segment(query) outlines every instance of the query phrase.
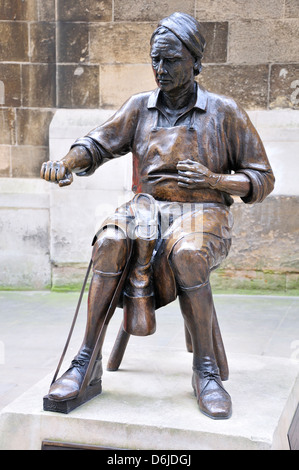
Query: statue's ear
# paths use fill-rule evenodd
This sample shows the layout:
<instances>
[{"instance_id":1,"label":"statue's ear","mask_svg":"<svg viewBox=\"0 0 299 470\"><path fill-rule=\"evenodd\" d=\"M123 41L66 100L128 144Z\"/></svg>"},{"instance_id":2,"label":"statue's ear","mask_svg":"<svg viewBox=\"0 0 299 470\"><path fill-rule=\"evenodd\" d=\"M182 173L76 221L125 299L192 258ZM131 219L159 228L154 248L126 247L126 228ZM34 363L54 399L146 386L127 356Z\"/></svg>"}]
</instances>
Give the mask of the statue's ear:
<instances>
[{"instance_id":1,"label":"statue's ear","mask_svg":"<svg viewBox=\"0 0 299 470\"><path fill-rule=\"evenodd\" d=\"M200 74L202 67L200 60L196 59L194 63L194 74L195 76Z\"/></svg>"}]
</instances>

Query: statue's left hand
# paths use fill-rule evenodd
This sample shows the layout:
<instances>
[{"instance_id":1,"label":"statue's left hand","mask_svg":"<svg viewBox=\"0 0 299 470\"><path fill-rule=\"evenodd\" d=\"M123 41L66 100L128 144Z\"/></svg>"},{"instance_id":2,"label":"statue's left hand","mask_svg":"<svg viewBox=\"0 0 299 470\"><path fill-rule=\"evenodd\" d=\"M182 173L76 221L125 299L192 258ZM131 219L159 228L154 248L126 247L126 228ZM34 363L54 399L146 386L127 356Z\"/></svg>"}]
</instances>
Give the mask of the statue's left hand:
<instances>
[{"instance_id":1,"label":"statue's left hand","mask_svg":"<svg viewBox=\"0 0 299 470\"><path fill-rule=\"evenodd\" d=\"M198 189L215 188L220 178L220 175L213 172L206 167L200 163L187 159L189 160L182 161L177 164L178 176L179 174L178 183L179 186L191 189Z\"/></svg>"}]
</instances>

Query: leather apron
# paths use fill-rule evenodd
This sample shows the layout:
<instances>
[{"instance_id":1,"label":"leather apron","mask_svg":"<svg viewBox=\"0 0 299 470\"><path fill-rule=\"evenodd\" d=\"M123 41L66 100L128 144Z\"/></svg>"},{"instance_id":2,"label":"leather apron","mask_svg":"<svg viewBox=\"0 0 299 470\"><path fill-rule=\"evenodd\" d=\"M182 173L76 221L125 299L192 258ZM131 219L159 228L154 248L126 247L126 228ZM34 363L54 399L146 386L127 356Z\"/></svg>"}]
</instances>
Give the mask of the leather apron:
<instances>
[{"instance_id":1,"label":"leather apron","mask_svg":"<svg viewBox=\"0 0 299 470\"><path fill-rule=\"evenodd\" d=\"M156 200L170 201L187 203L196 202L201 203L205 202L224 203L224 198L222 192L212 189L204 189L192 190L178 186L178 178L177 163L188 159L202 163L199 149L197 132L194 127L195 111L190 114L189 124L171 127L158 127L159 112L156 109L154 117L153 126L148 137L147 149L141 161L133 156L133 185L137 192L141 192L151 194Z\"/></svg>"}]
</instances>

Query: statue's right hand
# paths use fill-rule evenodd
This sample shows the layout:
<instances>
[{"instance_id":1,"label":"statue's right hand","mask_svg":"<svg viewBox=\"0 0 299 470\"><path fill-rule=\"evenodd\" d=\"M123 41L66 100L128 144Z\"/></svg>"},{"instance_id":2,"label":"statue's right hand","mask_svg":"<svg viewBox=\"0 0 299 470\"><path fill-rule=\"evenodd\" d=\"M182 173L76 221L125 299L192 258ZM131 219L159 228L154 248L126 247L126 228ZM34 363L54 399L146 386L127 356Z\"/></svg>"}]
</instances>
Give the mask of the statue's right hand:
<instances>
[{"instance_id":1,"label":"statue's right hand","mask_svg":"<svg viewBox=\"0 0 299 470\"><path fill-rule=\"evenodd\" d=\"M43 163L41 169L40 174L41 178L47 181L52 182L59 184L60 187L69 185L73 182L73 178L72 171L68 167L64 161L49 161Z\"/></svg>"}]
</instances>

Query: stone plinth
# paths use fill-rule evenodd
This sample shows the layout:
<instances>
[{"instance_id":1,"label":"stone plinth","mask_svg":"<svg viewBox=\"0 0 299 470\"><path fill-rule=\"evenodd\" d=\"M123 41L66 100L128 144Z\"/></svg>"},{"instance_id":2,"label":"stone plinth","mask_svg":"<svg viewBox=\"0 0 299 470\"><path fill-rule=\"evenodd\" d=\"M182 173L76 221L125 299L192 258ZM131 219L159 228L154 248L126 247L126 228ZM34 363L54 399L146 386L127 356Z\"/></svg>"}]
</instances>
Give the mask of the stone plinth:
<instances>
[{"instance_id":1,"label":"stone plinth","mask_svg":"<svg viewBox=\"0 0 299 470\"><path fill-rule=\"evenodd\" d=\"M264 450L289 449L287 434L298 403L299 395L299 385L298 364L286 359L242 354L233 354L229 359L232 378L225 384L233 400L233 414L230 420L212 420L199 412L191 387L191 373L190 354L181 350L162 352L160 347L149 352L145 350L135 358L129 347L121 368L118 372L104 372L102 394L68 415L46 412L42 408L43 397L47 392L52 377L47 377L3 410L0 416L0 449L10 449L39 450L44 440L100 446L118 449L173 450Z\"/></svg>"}]
</instances>

